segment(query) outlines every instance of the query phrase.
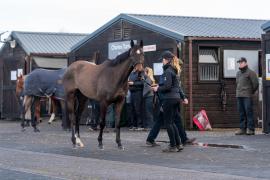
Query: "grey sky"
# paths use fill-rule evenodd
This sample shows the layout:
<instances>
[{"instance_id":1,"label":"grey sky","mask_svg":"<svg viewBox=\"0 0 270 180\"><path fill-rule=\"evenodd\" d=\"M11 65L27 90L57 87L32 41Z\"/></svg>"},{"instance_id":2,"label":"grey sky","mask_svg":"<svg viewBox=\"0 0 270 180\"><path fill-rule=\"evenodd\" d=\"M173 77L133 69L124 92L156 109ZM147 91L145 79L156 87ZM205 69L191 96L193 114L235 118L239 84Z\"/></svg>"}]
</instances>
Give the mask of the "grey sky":
<instances>
[{"instance_id":1,"label":"grey sky","mask_svg":"<svg viewBox=\"0 0 270 180\"><path fill-rule=\"evenodd\" d=\"M198 16L215 17L239 18L258 19L270 19L269 6L270 8L270 0L195 0L111 0L42 0L0 0L0 4L1 8L0 13L0 32L17 30L22 31L33 31L56 32L68 32L91 33L102 25L121 13L161 14L166 15Z\"/></svg>"}]
</instances>

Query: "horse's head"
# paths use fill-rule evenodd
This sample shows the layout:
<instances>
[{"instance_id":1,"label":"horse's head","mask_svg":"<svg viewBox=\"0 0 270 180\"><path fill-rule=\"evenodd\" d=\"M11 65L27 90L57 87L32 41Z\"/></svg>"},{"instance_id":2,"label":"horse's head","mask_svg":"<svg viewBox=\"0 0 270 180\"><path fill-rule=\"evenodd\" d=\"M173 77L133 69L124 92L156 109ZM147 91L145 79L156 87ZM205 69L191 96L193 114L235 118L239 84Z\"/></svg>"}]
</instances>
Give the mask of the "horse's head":
<instances>
[{"instance_id":1,"label":"horse's head","mask_svg":"<svg viewBox=\"0 0 270 180\"><path fill-rule=\"evenodd\" d=\"M139 45L135 45L133 40L131 40L130 46L131 44L130 54L130 58L132 59L132 63L133 67L134 65L139 63L143 64L144 62L144 58L143 45L143 41L141 40Z\"/></svg>"},{"instance_id":2,"label":"horse's head","mask_svg":"<svg viewBox=\"0 0 270 180\"><path fill-rule=\"evenodd\" d=\"M17 75L16 88L16 94L18 97L23 90L24 82L24 78L22 74L21 73L18 77Z\"/></svg>"}]
</instances>

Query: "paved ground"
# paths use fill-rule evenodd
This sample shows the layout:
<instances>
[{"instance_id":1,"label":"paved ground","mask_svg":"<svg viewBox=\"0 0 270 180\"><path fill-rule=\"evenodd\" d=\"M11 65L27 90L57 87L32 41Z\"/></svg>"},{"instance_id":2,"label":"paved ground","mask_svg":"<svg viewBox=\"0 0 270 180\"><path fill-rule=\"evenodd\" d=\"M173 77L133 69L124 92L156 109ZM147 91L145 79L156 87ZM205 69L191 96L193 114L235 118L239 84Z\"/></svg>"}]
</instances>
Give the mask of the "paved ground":
<instances>
[{"instance_id":1,"label":"paved ground","mask_svg":"<svg viewBox=\"0 0 270 180\"><path fill-rule=\"evenodd\" d=\"M261 134L259 129L256 136L234 136L234 129L219 129L209 132L188 131L189 137L196 137L198 142L204 143L217 144L238 145L244 148L242 149L217 147L203 147L198 145L186 146L182 153L162 153L161 149L167 145L166 143L160 143L162 147L146 147L145 140L148 132L133 132L123 129L121 134L122 140L125 150L118 150L115 141L115 135L112 131L104 134L104 140L105 150L99 150L97 147L97 132L91 132L84 126L81 127L81 132L82 140L86 147L84 148L73 149L70 140L70 133L61 130L59 121L49 126L45 121L40 125L41 133L34 133L32 129L28 128L26 132L20 132L19 122L4 121L0 121L0 180L12 180L16 179L21 180L31 179L35 180L82 179L189 179L193 180L202 179L212 180L225 179L249 180L258 179L270 179L270 136ZM166 133L163 130L157 140L164 141L168 140Z\"/></svg>"}]
</instances>

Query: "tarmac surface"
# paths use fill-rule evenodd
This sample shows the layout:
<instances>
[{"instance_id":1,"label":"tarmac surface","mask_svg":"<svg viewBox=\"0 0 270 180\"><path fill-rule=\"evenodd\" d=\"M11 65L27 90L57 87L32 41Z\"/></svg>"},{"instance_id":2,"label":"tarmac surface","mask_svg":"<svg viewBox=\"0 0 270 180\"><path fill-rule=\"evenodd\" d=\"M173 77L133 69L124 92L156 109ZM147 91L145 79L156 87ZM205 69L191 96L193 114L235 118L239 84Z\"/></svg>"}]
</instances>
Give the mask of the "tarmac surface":
<instances>
[{"instance_id":1,"label":"tarmac surface","mask_svg":"<svg viewBox=\"0 0 270 180\"><path fill-rule=\"evenodd\" d=\"M20 126L19 122L0 120L0 180L51 180L70 179L74 180L87 179L116 179L180 179L197 180L201 179L210 180L243 180L270 179L270 136L261 133L261 129L257 129L255 136L235 136L233 132L237 129L216 129L207 132L191 131L187 132L189 137L197 137L197 145L187 145L182 152L174 153L163 153L162 148L166 147L168 139L166 132L163 130L157 139L161 146L155 147L148 147L145 142L148 132L142 131L129 131L125 128L122 128L121 133L122 144L125 146L125 150L119 150L115 142L115 134L111 128L108 133L104 133L104 150L98 150L97 141L98 132L89 131L87 126L81 126L81 139L86 147L73 149L70 139L72 133L61 130L60 121L57 121L50 125L48 125L46 120L39 125L41 132L36 134L30 126L25 132L21 132Z\"/></svg>"}]
</instances>

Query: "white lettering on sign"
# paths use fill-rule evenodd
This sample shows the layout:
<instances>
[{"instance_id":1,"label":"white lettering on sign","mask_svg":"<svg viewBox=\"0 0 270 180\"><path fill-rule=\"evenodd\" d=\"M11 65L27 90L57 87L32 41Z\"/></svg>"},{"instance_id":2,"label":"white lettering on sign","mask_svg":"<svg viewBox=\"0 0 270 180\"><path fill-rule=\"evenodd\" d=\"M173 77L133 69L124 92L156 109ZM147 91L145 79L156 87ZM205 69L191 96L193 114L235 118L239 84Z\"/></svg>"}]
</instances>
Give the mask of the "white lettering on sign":
<instances>
[{"instance_id":1,"label":"white lettering on sign","mask_svg":"<svg viewBox=\"0 0 270 180\"><path fill-rule=\"evenodd\" d=\"M144 46L143 49L144 52L156 51L156 45L146 45L148 46Z\"/></svg>"}]
</instances>

